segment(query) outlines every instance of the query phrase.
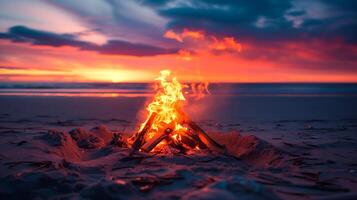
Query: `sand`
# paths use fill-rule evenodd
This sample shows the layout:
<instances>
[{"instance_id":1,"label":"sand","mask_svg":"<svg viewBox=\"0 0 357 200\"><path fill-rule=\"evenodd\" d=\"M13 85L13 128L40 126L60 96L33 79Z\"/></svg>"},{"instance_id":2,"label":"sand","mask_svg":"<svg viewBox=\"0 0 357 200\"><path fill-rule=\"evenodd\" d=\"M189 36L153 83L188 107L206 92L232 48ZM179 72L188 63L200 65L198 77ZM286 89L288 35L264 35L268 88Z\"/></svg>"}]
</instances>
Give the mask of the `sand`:
<instances>
[{"instance_id":1,"label":"sand","mask_svg":"<svg viewBox=\"0 0 357 200\"><path fill-rule=\"evenodd\" d=\"M246 107L240 107L240 112L234 108L215 115L212 119L205 119L193 114L193 118L217 141L226 146L228 152L224 155L205 150L193 151L188 154L154 154L138 153L128 158L129 149L121 143L112 142L113 135L118 134L123 137L130 135L137 125L137 113L146 100L138 98L106 99L86 98L30 98L20 99L13 97L1 97L0 122L0 199L7 199L357 199L357 140L356 136L357 126L357 118L348 110L342 110L348 104L332 99L316 100L316 104L320 103L320 107L314 104L314 99L292 99L278 99L267 105L277 104L288 107L289 103L297 107L268 115L272 108L260 109L259 112L245 111ZM330 102L337 106L328 111L324 105ZM248 103L240 100L240 104L255 104L250 98ZM297 114L292 112L297 108L301 108ZM306 112L304 117L299 116Z\"/></svg>"}]
</instances>

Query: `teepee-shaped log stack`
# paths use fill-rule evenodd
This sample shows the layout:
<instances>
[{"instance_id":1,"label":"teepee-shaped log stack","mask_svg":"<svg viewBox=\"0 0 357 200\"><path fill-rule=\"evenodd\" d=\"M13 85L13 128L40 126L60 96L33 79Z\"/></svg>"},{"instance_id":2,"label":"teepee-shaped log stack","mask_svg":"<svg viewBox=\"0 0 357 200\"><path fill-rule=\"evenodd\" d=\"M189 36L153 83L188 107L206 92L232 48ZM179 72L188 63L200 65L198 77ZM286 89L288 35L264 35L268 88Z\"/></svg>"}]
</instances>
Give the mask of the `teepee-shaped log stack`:
<instances>
[{"instance_id":1,"label":"teepee-shaped log stack","mask_svg":"<svg viewBox=\"0 0 357 200\"><path fill-rule=\"evenodd\" d=\"M171 77L171 72L168 70L163 70L157 79L160 83L157 88L157 92L152 101L146 108L149 113L144 123L142 123L138 132L128 140L134 152L139 150L147 152L151 152L157 148L155 147L169 147L177 149L181 152L185 152L191 149L202 149L207 148L213 151L219 152L223 152L224 148L207 135L204 131L183 112L183 104L186 100L182 90L187 87L177 81L176 77ZM196 91L198 90L194 89L192 90Z\"/></svg>"},{"instance_id":2,"label":"teepee-shaped log stack","mask_svg":"<svg viewBox=\"0 0 357 200\"><path fill-rule=\"evenodd\" d=\"M151 139L145 140L145 135L150 131L152 131L152 123L157 115L154 112L149 118L144 126L140 132L136 133L133 137L132 151L136 151L141 150L145 152L151 152L157 145L163 141L168 145L173 148L177 149L184 152L190 149L208 149L216 152L223 153L224 151L224 147L211 138L200 126L186 116L180 125L187 127L187 131L183 132L175 133L171 127L168 127L155 134ZM174 134L179 134L180 140L178 142L172 138Z\"/></svg>"}]
</instances>

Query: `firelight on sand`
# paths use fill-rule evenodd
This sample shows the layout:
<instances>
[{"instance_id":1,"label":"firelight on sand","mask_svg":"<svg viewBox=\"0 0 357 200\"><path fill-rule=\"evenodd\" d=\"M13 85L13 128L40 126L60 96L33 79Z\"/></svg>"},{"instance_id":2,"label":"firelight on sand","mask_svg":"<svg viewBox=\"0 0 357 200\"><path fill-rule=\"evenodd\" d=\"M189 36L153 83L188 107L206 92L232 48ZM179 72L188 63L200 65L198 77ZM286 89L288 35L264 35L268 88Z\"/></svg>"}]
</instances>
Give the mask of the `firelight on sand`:
<instances>
[{"instance_id":1,"label":"firelight on sand","mask_svg":"<svg viewBox=\"0 0 357 200\"><path fill-rule=\"evenodd\" d=\"M187 115L183 111L183 106L186 101L183 91L184 88L188 88L189 86L180 83L176 77L171 76L171 70L162 70L159 77L154 79L160 83L157 86L157 92L152 101L146 108L148 112L148 115L146 119L140 126L138 133L129 139L129 143L131 143L133 150L143 150L148 152L153 151L161 151L163 147L170 146L185 152L188 150L194 149L198 150L202 148L209 148L213 150L221 151L222 147L208 136L199 126L189 119ZM200 99L204 93L204 91L207 91L208 83L203 84L191 85L192 90Z\"/></svg>"}]
</instances>

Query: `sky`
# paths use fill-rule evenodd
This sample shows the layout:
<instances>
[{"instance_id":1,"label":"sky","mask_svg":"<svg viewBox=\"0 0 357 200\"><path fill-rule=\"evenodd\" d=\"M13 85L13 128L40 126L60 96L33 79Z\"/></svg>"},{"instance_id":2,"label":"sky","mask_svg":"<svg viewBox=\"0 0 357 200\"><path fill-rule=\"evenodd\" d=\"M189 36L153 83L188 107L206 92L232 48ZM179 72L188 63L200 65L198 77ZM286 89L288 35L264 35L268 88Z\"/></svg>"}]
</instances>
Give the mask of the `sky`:
<instances>
[{"instance_id":1,"label":"sky","mask_svg":"<svg viewBox=\"0 0 357 200\"><path fill-rule=\"evenodd\" d=\"M357 1L352 0L177 0L27 0L0 0L0 82L151 82L162 69L171 69L182 81L235 82L357 82Z\"/></svg>"}]
</instances>

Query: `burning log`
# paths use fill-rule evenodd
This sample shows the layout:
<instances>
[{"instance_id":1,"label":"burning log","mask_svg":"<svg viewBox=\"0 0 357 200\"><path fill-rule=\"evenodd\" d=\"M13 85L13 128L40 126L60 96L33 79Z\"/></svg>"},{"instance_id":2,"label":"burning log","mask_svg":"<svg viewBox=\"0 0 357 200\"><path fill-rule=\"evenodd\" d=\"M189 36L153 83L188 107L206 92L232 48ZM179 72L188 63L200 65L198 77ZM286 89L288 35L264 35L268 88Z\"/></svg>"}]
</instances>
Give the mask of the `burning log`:
<instances>
[{"instance_id":1,"label":"burning log","mask_svg":"<svg viewBox=\"0 0 357 200\"><path fill-rule=\"evenodd\" d=\"M200 140L201 141L210 149L220 153L224 153L225 151L224 146L221 145L214 140L202 129L193 121L189 119L188 118L187 123L198 136Z\"/></svg>"},{"instance_id":2,"label":"burning log","mask_svg":"<svg viewBox=\"0 0 357 200\"><path fill-rule=\"evenodd\" d=\"M148 152L149 152L157 145L163 140L169 136L169 135L172 131L172 129L168 128L160 134L156 134L153 138L144 144L141 148L143 151Z\"/></svg>"},{"instance_id":3,"label":"burning log","mask_svg":"<svg viewBox=\"0 0 357 200\"><path fill-rule=\"evenodd\" d=\"M194 135L191 135L185 132L182 131L177 133L173 133L172 132L173 136L167 138L168 144L170 146L178 150L182 153L185 153L191 149L197 149L196 147L200 146L199 145L199 140L197 140L193 137L192 136Z\"/></svg>"},{"instance_id":4,"label":"burning log","mask_svg":"<svg viewBox=\"0 0 357 200\"><path fill-rule=\"evenodd\" d=\"M189 131L184 134L189 135L190 138L196 142L196 144L195 148L199 147L197 148L202 149L207 149L207 147L201 140L196 132L194 132L192 128L188 130Z\"/></svg>"},{"instance_id":5,"label":"burning log","mask_svg":"<svg viewBox=\"0 0 357 200\"><path fill-rule=\"evenodd\" d=\"M135 140L133 144L132 145L132 150L130 154L134 153L134 152L139 150L143 143L145 134L149 131L152 126L154 119L155 121L156 113L152 113L151 115L144 126L140 132L135 135Z\"/></svg>"},{"instance_id":6,"label":"burning log","mask_svg":"<svg viewBox=\"0 0 357 200\"><path fill-rule=\"evenodd\" d=\"M181 138L181 139L183 146L191 148L196 148L194 147L199 146L199 141L193 136L195 135L190 135L184 132L182 132L181 134L180 132Z\"/></svg>"}]
</instances>

